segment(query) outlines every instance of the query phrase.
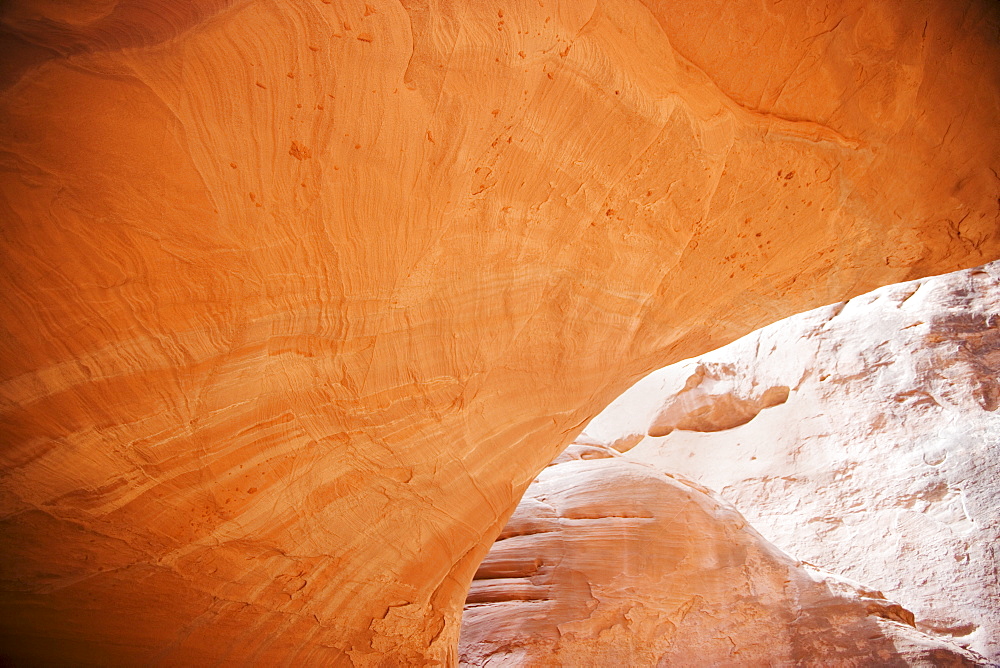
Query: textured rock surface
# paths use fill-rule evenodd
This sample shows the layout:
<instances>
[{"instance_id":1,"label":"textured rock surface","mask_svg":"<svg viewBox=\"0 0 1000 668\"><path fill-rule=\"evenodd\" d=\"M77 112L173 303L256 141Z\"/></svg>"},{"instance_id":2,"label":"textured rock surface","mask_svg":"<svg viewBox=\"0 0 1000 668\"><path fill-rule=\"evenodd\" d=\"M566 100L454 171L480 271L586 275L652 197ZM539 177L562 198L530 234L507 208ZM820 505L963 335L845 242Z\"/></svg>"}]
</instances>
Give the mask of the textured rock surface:
<instances>
[{"instance_id":1,"label":"textured rock surface","mask_svg":"<svg viewBox=\"0 0 1000 668\"><path fill-rule=\"evenodd\" d=\"M1000 255L997 226L998 9L991 2L761 2L757 0L432 2L320 1L15 0L0 7L1 296L0 642L9 658L42 662L142 663L452 661L467 582L527 484L601 407L649 369L719 345L778 317L905 278L981 263Z\"/></svg>"},{"instance_id":2,"label":"textured rock surface","mask_svg":"<svg viewBox=\"0 0 1000 668\"><path fill-rule=\"evenodd\" d=\"M763 535L794 556L879 589L914 612L918 628L957 640L1000 663L1000 554L1000 505L1000 416L997 412L1000 385L1000 262L977 269L883 288L858 298L787 319L704 356L656 371L627 392L586 428L585 441L634 443L643 426L658 434L658 415L677 415L678 430L660 438L646 437L627 456L690 476L734 503ZM748 423L721 432L714 429L737 406L733 424L746 422L747 411L740 408L775 387L791 387L786 403L763 409Z\"/></svg>"},{"instance_id":3,"label":"textured rock surface","mask_svg":"<svg viewBox=\"0 0 1000 668\"><path fill-rule=\"evenodd\" d=\"M976 665L976 656L912 629L912 614L879 594L802 566L760 537L734 508L701 486L621 456L600 455L600 447L571 445L561 461L546 469L532 485L475 576L467 602L460 645L460 659L465 665L602 666L826 665L845 666L898 665Z\"/></svg>"}]
</instances>

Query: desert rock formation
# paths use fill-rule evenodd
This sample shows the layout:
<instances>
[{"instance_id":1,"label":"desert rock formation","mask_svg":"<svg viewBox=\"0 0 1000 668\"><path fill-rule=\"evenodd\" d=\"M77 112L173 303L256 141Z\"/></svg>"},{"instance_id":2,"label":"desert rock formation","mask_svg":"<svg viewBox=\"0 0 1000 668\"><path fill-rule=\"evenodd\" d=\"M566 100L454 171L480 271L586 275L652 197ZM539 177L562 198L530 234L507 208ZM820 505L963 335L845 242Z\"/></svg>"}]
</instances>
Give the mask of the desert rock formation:
<instances>
[{"instance_id":1,"label":"desert rock formation","mask_svg":"<svg viewBox=\"0 0 1000 668\"><path fill-rule=\"evenodd\" d=\"M913 629L913 614L880 594L800 564L760 537L736 509L700 485L621 455L608 447L574 444L533 483L476 574L467 601L460 644L460 660L467 666L765 666L980 665L975 655Z\"/></svg>"},{"instance_id":2,"label":"desert rock formation","mask_svg":"<svg viewBox=\"0 0 1000 668\"><path fill-rule=\"evenodd\" d=\"M587 427L581 441L630 448L628 458L698 480L735 504L757 530L789 554L879 590L914 612L917 628L966 645L1000 664L1000 554L1000 508L995 500L1000 489L1000 386L1000 262L979 268L887 287L857 298L780 321L709 354L654 372L625 393ZM760 398L776 388L787 400L766 407Z\"/></svg>"},{"instance_id":3,"label":"desert rock formation","mask_svg":"<svg viewBox=\"0 0 1000 668\"><path fill-rule=\"evenodd\" d=\"M777 318L896 281L983 263L1000 255L997 212L1000 89L997 5L989 2L760 2L756 0L513 0L504 2L349 0L14 0L0 6L0 211L3 239L0 251L0 468L0 648L11 661L87 664L454 663L463 600L473 573L531 480L603 406L650 369L711 349Z\"/></svg>"}]
</instances>

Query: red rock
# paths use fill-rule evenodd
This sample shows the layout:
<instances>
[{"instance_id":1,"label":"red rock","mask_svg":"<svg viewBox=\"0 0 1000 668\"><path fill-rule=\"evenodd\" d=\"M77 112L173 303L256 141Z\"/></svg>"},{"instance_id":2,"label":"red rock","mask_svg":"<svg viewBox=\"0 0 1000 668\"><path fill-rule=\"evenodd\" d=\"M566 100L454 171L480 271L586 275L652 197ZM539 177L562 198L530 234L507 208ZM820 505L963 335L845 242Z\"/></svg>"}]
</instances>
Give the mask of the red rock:
<instances>
[{"instance_id":1,"label":"red rock","mask_svg":"<svg viewBox=\"0 0 1000 668\"><path fill-rule=\"evenodd\" d=\"M99 0L73 3L19 0L0 9L3 255L0 276L3 546L0 640L13 660L34 663L417 663L453 661L467 582L529 482L601 407L647 370L713 348L776 318L898 280L982 263L1000 254L996 223L997 9L989 2L868 3L650 2L507 3L500 31L496 7L476 3L350 2ZM289 153L293 141L309 150L308 160Z\"/></svg>"}]
</instances>

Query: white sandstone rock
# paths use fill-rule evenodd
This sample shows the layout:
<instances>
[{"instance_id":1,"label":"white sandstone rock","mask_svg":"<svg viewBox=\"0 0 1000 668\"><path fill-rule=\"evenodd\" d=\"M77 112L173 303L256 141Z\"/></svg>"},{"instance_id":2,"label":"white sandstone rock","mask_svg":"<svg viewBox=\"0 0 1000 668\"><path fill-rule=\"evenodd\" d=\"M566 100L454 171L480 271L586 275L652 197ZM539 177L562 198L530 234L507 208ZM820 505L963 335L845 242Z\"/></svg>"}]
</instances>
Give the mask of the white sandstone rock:
<instances>
[{"instance_id":1,"label":"white sandstone rock","mask_svg":"<svg viewBox=\"0 0 1000 668\"><path fill-rule=\"evenodd\" d=\"M634 447L625 457L693 478L733 503L763 535L793 556L874 587L915 613L917 626L1000 661L1000 589L997 547L1000 536L1000 428L998 375L1000 357L1000 262L985 267L886 287L851 300L785 319L713 352L654 372L627 391L585 429L581 442Z\"/></svg>"},{"instance_id":2,"label":"white sandstone rock","mask_svg":"<svg viewBox=\"0 0 1000 668\"><path fill-rule=\"evenodd\" d=\"M696 483L663 472L610 450L590 445L573 445L534 482L477 572L467 600L460 644L461 662L471 666L849 666L894 665L915 666L976 666L975 655L912 628L913 615L879 593L797 562L763 539L732 506Z\"/></svg>"}]
</instances>

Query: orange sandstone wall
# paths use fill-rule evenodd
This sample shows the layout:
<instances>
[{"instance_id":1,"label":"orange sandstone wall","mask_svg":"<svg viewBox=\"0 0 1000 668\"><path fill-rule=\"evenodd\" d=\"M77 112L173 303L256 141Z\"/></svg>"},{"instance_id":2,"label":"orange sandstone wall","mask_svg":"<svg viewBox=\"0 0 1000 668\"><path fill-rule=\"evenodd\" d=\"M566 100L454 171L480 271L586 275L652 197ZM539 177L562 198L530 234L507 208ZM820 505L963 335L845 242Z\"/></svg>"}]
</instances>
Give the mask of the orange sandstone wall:
<instances>
[{"instance_id":1,"label":"orange sandstone wall","mask_svg":"<svg viewBox=\"0 0 1000 668\"><path fill-rule=\"evenodd\" d=\"M817 2L577 0L352 2L347 0L204 2L19 0L1 8L0 174L0 411L0 654L14 660L90 663L453 662L462 604L472 573L530 480L593 415L642 372L718 345L780 316L918 275L975 265L1000 256L998 221L1000 78L997 6L988 2Z\"/></svg>"}]
</instances>

